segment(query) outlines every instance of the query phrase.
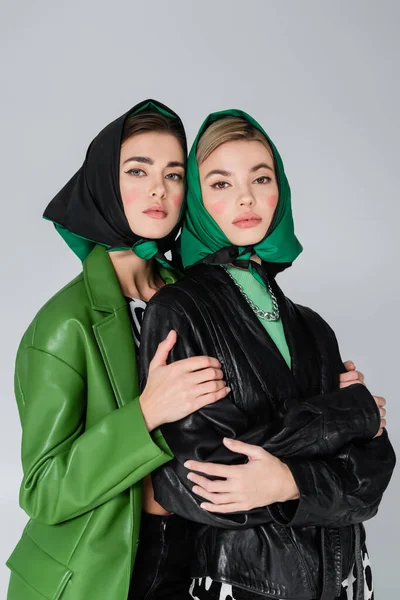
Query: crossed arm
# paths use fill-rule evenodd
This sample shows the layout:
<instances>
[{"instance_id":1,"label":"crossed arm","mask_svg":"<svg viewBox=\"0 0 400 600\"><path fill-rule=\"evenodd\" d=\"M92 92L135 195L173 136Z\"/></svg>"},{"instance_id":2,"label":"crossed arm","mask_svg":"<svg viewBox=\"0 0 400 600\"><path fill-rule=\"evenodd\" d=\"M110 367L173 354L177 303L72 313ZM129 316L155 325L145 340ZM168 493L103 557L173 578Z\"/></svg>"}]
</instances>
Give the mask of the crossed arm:
<instances>
[{"instance_id":1,"label":"crossed arm","mask_svg":"<svg viewBox=\"0 0 400 600\"><path fill-rule=\"evenodd\" d=\"M383 425L376 402L361 381L362 375L348 374L343 380L344 389L299 403L287 415L281 432L267 439L264 427L250 428L246 416L232 400L231 394L212 406L207 406L178 422L165 424L161 429L176 459L152 474L156 500L167 509L195 521L229 528L248 527L273 520L287 524L339 525L362 521L372 517L376 512L384 490L389 482L394 463L394 454L386 433L375 437ZM190 324L169 307L151 303L147 310L142 339L141 370L146 373L158 343L170 329L179 330L178 342L172 352L171 361L180 360L199 353ZM338 428L329 426L339 418L342 426ZM224 438L235 438L230 445Z\"/></svg>"}]
</instances>

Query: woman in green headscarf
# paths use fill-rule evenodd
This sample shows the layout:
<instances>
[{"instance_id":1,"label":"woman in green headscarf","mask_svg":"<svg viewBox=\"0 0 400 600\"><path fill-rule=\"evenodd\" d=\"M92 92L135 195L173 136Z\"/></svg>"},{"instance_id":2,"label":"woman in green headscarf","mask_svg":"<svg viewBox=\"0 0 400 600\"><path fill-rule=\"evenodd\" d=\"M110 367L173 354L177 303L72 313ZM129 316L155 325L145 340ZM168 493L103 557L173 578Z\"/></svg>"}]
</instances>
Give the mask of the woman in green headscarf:
<instances>
[{"instance_id":1,"label":"woman in green headscarf","mask_svg":"<svg viewBox=\"0 0 400 600\"><path fill-rule=\"evenodd\" d=\"M49 204L43 216L52 221L63 238L83 262L83 272L59 292L39 311L21 341L16 362L15 387L22 428L22 460L24 473L19 502L31 519L7 564L11 570L8 600L35 600L39 598L71 600L127 600L129 593L138 598L160 572L150 553L146 556L146 569L133 569L137 551L139 559L147 549L137 539L153 536L152 552L161 555L165 535L181 526L178 516L168 519L166 511L153 500L150 472L173 457L157 428L163 422L180 419L206 403L215 402L227 394L218 360L202 356L172 366L165 363L176 338L172 332L156 350L146 388L139 394L136 358L139 352L141 319L146 303L159 288L177 279L163 254L170 249L178 230L185 189L186 138L182 123L174 112L154 100L140 103L103 129L90 145L83 166ZM188 598L188 588L176 583L176 573L171 564L160 587L166 597Z\"/></svg>"},{"instance_id":2,"label":"woman in green headscarf","mask_svg":"<svg viewBox=\"0 0 400 600\"><path fill-rule=\"evenodd\" d=\"M360 382L340 390L339 381L344 368L333 331L315 312L292 303L279 288L274 277L296 259L302 249L294 234L289 187L279 153L261 126L244 112L233 110L213 114L206 119L195 141L188 162L188 201L181 239L181 254L187 277L159 291L150 302L144 319L141 355L141 385L145 386L149 364L155 348L168 330L175 329L179 338L171 353L172 362L202 353L219 359L232 392L213 406L207 406L179 421L161 425L161 430L175 458L153 474L155 497L163 507L195 522L192 598L248 600L263 597L301 600L373 597L363 521L375 515L396 461L385 427L383 399L372 396Z\"/></svg>"}]
</instances>

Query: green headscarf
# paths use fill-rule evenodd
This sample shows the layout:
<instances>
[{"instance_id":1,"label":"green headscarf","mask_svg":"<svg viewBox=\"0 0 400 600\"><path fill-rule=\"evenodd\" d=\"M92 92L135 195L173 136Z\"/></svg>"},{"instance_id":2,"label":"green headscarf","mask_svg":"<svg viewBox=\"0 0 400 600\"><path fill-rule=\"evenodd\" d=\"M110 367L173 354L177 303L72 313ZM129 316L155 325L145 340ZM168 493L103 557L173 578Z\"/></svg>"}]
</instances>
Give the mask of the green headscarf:
<instances>
[{"instance_id":1,"label":"green headscarf","mask_svg":"<svg viewBox=\"0 0 400 600\"><path fill-rule=\"evenodd\" d=\"M180 251L184 268L203 262L210 264L224 264L232 262L243 261L243 266L247 266L259 282L263 283L261 278L258 274L250 257L255 254L268 263L274 263L277 271L282 270L291 264L303 250L294 233L294 226L291 205L291 194L289 184L286 177L282 160L274 144L259 123L246 113L240 110L231 109L210 114L203 123L195 139L188 158L187 173L187 197L186 212L183 224L180 242ZM239 117L246 120L263 134L269 142L273 152L279 189L279 199L272 224L264 239L252 247L241 247L233 246L220 228L204 207L202 196L196 153L199 139L210 124L215 121L225 117Z\"/></svg>"}]
</instances>

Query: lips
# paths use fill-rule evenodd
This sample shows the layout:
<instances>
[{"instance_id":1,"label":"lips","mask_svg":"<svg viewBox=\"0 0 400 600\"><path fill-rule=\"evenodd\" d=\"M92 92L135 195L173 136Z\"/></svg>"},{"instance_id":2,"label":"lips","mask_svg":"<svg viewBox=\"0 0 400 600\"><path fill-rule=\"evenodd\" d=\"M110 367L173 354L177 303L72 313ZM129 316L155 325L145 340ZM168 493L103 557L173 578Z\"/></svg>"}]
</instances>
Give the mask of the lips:
<instances>
[{"instance_id":1,"label":"lips","mask_svg":"<svg viewBox=\"0 0 400 600\"><path fill-rule=\"evenodd\" d=\"M239 216L234 219L232 223L236 226L240 228L249 228L257 226L262 220L259 216L254 213L250 212Z\"/></svg>"},{"instance_id":2,"label":"lips","mask_svg":"<svg viewBox=\"0 0 400 600\"><path fill-rule=\"evenodd\" d=\"M164 219L167 217L167 213L162 205L154 205L143 211L143 214L145 214L151 218L156 219Z\"/></svg>"}]
</instances>

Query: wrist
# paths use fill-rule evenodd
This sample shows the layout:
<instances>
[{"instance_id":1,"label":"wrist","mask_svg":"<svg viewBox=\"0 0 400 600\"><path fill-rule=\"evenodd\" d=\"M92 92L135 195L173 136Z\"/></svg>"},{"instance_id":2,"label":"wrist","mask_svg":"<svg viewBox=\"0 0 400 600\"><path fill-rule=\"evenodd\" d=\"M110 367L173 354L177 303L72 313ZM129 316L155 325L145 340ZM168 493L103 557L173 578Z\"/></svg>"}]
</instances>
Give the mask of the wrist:
<instances>
[{"instance_id":1,"label":"wrist","mask_svg":"<svg viewBox=\"0 0 400 600\"><path fill-rule=\"evenodd\" d=\"M147 428L149 432L150 432L157 428L160 424L155 418L151 405L147 401L144 392L139 398L139 402L141 409L142 414Z\"/></svg>"},{"instance_id":2,"label":"wrist","mask_svg":"<svg viewBox=\"0 0 400 600\"><path fill-rule=\"evenodd\" d=\"M285 475L284 479L285 483L283 490L283 498L279 501L284 502L299 499L300 495L299 490L296 483L291 471L287 464L282 463L284 469Z\"/></svg>"}]
</instances>

